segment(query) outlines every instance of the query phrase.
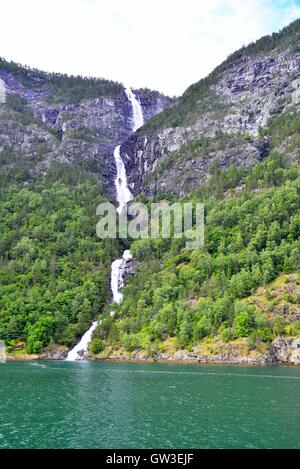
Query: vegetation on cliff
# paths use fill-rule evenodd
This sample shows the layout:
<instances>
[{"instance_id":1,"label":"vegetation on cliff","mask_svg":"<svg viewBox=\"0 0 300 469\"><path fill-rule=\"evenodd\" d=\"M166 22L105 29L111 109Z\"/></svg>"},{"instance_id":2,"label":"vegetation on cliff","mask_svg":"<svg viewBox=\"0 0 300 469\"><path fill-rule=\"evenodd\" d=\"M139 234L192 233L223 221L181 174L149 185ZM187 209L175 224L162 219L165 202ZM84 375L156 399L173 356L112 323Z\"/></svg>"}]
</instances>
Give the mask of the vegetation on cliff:
<instances>
[{"instance_id":1,"label":"vegetation on cliff","mask_svg":"<svg viewBox=\"0 0 300 469\"><path fill-rule=\"evenodd\" d=\"M122 90L122 85L113 81L104 79L88 77L74 76L69 76L65 74L51 73L42 72L38 70L23 66L14 62L9 62L0 57L0 68L6 72L12 72L20 81L24 86L33 89L39 89L47 93L49 103L61 103L68 104L77 103L84 99L98 98L104 96L118 96Z\"/></svg>"},{"instance_id":2,"label":"vegetation on cliff","mask_svg":"<svg viewBox=\"0 0 300 469\"><path fill-rule=\"evenodd\" d=\"M222 77L225 70L250 57L256 56L260 58L272 52L275 56L283 51L289 50L293 53L300 52L299 44L300 32L300 19L298 19L278 33L274 33L261 38L255 42L243 47L232 54L221 64L217 67L206 77L188 87L187 89L179 99L176 105L170 109L166 109L146 123L139 133L155 133L163 128L180 126L185 124L190 125L202 112L213 111L216 115L226 113L228 109L228 104L221 97L214 93L212 88Z\"/></svg>"},{"instance_id":3,"label":"vegetation on cliff","mask_svg":"<svg viewBox=\"0 0 300 469\"><path fill-rule=\"evenodd\" d=\"M205 202L205 246L201 249L185 250L185 239L145 239L132 241L135 275L129 276L122 305L113 305L115 314L111 315L109 282L111 261L120 254L124 241L102 241L97 238L95 210L99 203L109 198L103 187L109 188L112 166L101 162L102 153L108 154L124 133L114 125L126 125L126 115L114 116L106 127L92 115L93 106L82 109L81 121L73 114L61 112L59 124L55 106L77 103L87 98L118 96L121 89L119 83L44 73L0 60L0 76L8 76L14 92L8 94L0 115L1 152L0 197L0 335L13 349L15 344L24 343L29 353L37 353L50 344L57 344L70 347L90 325L92 320L100 315L103 322L96 329L90 349L92 353L121 349L128 351L143 350L150 354L161 351L171 343L173 348L190 350L207 340L246 342L253 348L265 347L278 335L299 336L300 198L299 136L300 126L295 75L281 76L279 85L270 80L268 65L263 78L269 87L265 94L274 93L275 109L266 106L266 114L271 116L267 125L251 127L251 116L257 118L265 101L257 94L252 103L252 88L239 88L233 114L229 116L233 100L225 99L215 86L227 71L225 89L232 99L232 81L241 79L234 67L250 57L262 57L266 54L279 54L287 48L291 54L298 53L299 20L278 34L264 38L232 55L208 77L191 86L173 107L152 118L138 133L146 136L171 126L175 141L166 152L157 152L161 135L155 137L153 167L144 181L166 173L176 164L177 175L170 175L173 186L186 170L185 161L206 160L207 167L197 173L192 165L196 179L184 199L168 194L162 183L154 193L154 200ZM241 165L246 156L238 151L250 142L256 150L249 165ZM141 102L158 102L158 93L141 89ZM229 165L226 158L232 148L237 149L237 165ZM32 105L41 92L43 108L37 111ZM185 134L196 120L191 140ZM201 126L209 113L205 134ZM260 90L259 82L245 81ZM184 124L182 135L173 130ZM140 198L148 204L151 200L140 193ZM212 122L217 128L210 134ZM251 74L257 63L250 65Z\"/></svg>"},{"instance_id":4,"label":"vegetation on cliff","mask_svg":"<svg viewBox=\"0 0 300 469\"><path fill-rule=\"evenodd\" d=\"M244 300L262 285L266 285L282 273L297 272L300 265L300 168L286 163L285 157L274 153L243 177L234 167L224 172L216 169L210 181L193 196L193 201L205 201L205 246L200 250L184 250L184 240L173 239L167 240L144 239L135 241L132 246L132 252L138 266L137 275L130 279L124 291L124 300L113 317L107 316L103 325L96 332L98 352L105 348L123 348L128 351L145 350L149 353L159 351L162 343L173 337L177 347L190 349L205 337L219 336L225 341L241 337L249 337L253 343L269 342L279 334L300 334L300 322L285 316L284 311L279 311L277 315L268 317L258 305ZM292 298L296 306L299 302L299 295ZM234 188L241 183L239 194Z\"/></svg>"}]
</instances>

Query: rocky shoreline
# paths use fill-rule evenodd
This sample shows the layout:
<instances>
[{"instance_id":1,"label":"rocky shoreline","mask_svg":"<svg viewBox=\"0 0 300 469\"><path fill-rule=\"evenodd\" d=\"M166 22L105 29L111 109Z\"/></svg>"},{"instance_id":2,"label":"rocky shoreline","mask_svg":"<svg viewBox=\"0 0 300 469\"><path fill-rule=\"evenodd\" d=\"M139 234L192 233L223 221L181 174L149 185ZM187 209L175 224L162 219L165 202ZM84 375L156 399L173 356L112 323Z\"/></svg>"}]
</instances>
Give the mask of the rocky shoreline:
<instances>
[{"instance_id":1,"label":"rocky shoreline","mask_svg":"<svg viewBox=\"0 0 300 469\"><path fill-rule=\"evenodd\" d=\"M150 357L146 353L137 352L130 354L127 353L106 355L90 357L98 361L116 361L163 362L186 363L211 364L258 365L300 365L300 337L295 338L278 338L274 340L268 350L264 353L255 350L247 354L240 353L240 349L229 346L223 348L222 353L215 353L211 354L192 352L181 350L172 353L166 352L162 353L158 353Z\"/></svg>"},{"instance_id":2,"label":"rocky shoreline","mask_svg":"<svg viewBox=\"0 0 300 469\"><path fill-rule=\"evenodd\" d=\"M261 353L255 350L247 354L238 353L238 349L229 346L225 348L222 353L216 354L206 354L180 350L173 352L163 352L150 355L144 352L138 351L132 353L124 352L99 355L87 355L82 357L83 360L96 361L127 362L149 362L153 363L158 362L192 364L222 364L226 365L230 364L235 365L300 365L300 337L292 338L285 338L279 337L273 341L266 353ZM66 358L68 351L52 351L44 353L32 355L26 354L20 354L16 355L10 354L6 355L6 360L11 361L51 360L63 360Z\"/></svg>"}]
</instances>

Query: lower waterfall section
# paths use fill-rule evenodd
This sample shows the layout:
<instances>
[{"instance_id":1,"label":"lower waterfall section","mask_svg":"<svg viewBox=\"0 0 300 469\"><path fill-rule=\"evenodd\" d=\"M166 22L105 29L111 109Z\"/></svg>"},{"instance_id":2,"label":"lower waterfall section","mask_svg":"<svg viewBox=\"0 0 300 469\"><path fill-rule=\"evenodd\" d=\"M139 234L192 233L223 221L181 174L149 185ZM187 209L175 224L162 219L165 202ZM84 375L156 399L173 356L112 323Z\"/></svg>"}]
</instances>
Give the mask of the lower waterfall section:
<instances>
[{"instance_id":1,"label":"lower waterfall section","mask_svg":"<svg viewBox=\"0 0 300 469\"><path fill-rule=\"evenodd\" d=\"M69 352L67 357L66 360L69 361L84 359L86 357L84 357L87 352L89 343L91 342L92 335L97 325L97 321L94 321L91 326L82 337L79 343Z\"/></svg>"},{"instance_id":2,"label":"lower waterfall section","mask_svg":"<svg viewBox=\"0 0 300 469\"><path fill-rule=\"evenodd\" d=\"M128 262L133 258L129 250L125 250L121 259L117 259L112 263L111 268L111 284L112 298L113 302L120 304L123 298L122 291L124 284L124 276Z\"/></svg>"}]
</instances>

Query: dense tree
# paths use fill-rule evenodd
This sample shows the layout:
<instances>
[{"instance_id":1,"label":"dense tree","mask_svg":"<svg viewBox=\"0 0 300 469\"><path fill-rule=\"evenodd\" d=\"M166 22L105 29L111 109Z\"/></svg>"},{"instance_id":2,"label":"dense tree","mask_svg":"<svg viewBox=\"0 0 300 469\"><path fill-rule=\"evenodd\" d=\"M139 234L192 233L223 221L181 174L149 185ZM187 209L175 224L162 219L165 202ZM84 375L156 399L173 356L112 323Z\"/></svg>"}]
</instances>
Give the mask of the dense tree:
<instances>
[{"instance_id":1,"label":"dense tree","mask_svg":"<svg viewBox=\"0 0 300 469\"><path fill-rule=\"evenodd\" d=\"M117 308L102 346L124 347L131 351L136 347L154 351L158 344L171 337L176 337L178 347L189 348L205 337L219 335L222 340L227 341L239 337L249 337L255 340L269 341L278 334L291 333L296 330L289 326L283 317L268 320L260 314L259 310L242 300L254 292L256 288L272 281L281 273L298 272L300 264L300 223L299 219L300 199L300 167L286 165L284 159L274 154L252 169L244 178L245 188L240 194L224 199L213 178L191 198L195 201L204 200L206 208L205 246L201 249L188 251L174 239L168 240L137 239L132 245L132 251L139 267L137 275L131 278L124 290L123 303ZM236 184L237 172L230 168L228 175L218 171L218 181L226 180L226 187Z\"/></svg>"},{"instance_id":2,"label":"dense tree","mask_svg":"<svg viewBox=\"0 0 300 469\"><path fill-rule=\"evenodd\" d=\"M62 181L53 183L48 178L25 188L17 184L2 188L0 192L0 224L1 228L0 277L0 337L8 342L12 340L22 340L26 342L28 352L37 353L51 343L63 344L69 346L88 328L92 320L100 314L109 294L108 289L112 253L110 248L96 236L95 227L96 223L95 210L102 197L99 187L92 179L70 185Z\"/></svg>"}]
</instances>

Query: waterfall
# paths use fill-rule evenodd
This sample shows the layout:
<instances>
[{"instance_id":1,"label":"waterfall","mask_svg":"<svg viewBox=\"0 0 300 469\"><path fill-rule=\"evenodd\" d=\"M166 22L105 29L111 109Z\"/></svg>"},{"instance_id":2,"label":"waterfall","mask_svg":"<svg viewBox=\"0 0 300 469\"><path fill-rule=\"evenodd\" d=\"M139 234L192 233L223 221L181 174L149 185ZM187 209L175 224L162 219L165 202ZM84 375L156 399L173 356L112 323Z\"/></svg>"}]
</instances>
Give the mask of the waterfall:
<instances>
[{"instance_id":1,"label":"waterfall","mask_svg":"<svg viewBox=\"0 0 300 469\"><path fill-rule=\"evenodd\" d=\"M111 286L112 296L113 302L120 304L122 300L122 289L124 285L124 276L126 265L132 258L132 256L129 250L125 250L121 259L117 259L112 263L111 268Z\"/></svg>"},{"instance_id":2,"label":"waterfall","mask_svg":"<svg viewBox=\"0 0 300 469\"><path fill-rule=\"evenodd\" d=\"M117 173L115 181L116 193L116 198L119 205L118 208L118 213L122 213L127 204L133 197L128 187L127 182L126 170L120 154L120 146L117 146L114 152L114 155ZM125 250L122 257L122 258L114 260L111 266L111 288L113 301L120 304L122 300L122 291L124 284L124 275L127 263L132 259L132 256L130 250ZM144 123L142 108L140 103L132 91L130 87L125 87L125 92L131 104L133 116L132 121L132 130L133 132L143 125Z\"/></svg>"},{"instance_id":3,"label":"waterfall","mask_svg":"<svg viewBox=\"0 0 300 469\"><path fill-rule=\"evenodd\" d=\"M114 149L114 156L117 174L115 179L116 195L116 199L118 203L117 212L121 213L133 196L129 190L127 182L126 169L121 157L120 150L120 144ZM124 276L127 264L132 258L130 250L125 250L122 257L112 262L111 269L111 280L110 284L112 293L112 301L120 304L123 298L122 291L124 284ZM83 359L88 350L88 346L91 340L94 331L97 325L97 321L92 323L90 328L83 336L80 341L68 354L66 360L71 361ZM130 87L125 87L125 93L131 105L133 117L132 120L132 131L135 131L144 124L143 114L141 105ZM115 314L112 310L111 315Z\"/></svg>"},{"instance_id":4,"label":"waterfall","mask_svg":"<svg viewBox=\"0 0 300 469\"><path fill-rule=\"evenodd\" d=\"M119 204L118 209L117 208L118 213L122 213L123 209L127 204L133 197L127 185L127 180L125 166L121 158L120 153L120 144L114 149L114 155L117 172L117 175L115 180L116 194L116 198Z\"/></svg>"},{"instance_id":5,"label":"waterfall","mask_svg":"<svg viewBox=\"0 0 300 469\"><path fill-rule=\"evenodd\" d=\"M91 326L82 337L79 343L69 352L67 357L66 360L69 361L80 360L78 359L84 358L84 354L87 352L88 346L91 341L92 335L97 325L97 321L94 321ZM79 352L82 352L82 358L79 353Z\"/></svg>"},{"instance_id":6,"label":"waterfall","mask_svg":"<svg viewBox=\"0 0 300 469\"><path fill-rule=\"evenodd\" d=\"M125 87L125 92L129 101L130 101L132 108L133 116L133 120L132 131L134 132L139 128L143 126L144 122L143 113L141 105L139 101L134 94L130 87Z\"/></svg>"}]
</instances>

